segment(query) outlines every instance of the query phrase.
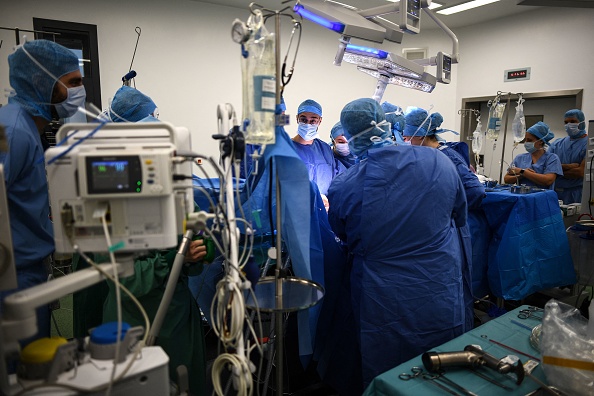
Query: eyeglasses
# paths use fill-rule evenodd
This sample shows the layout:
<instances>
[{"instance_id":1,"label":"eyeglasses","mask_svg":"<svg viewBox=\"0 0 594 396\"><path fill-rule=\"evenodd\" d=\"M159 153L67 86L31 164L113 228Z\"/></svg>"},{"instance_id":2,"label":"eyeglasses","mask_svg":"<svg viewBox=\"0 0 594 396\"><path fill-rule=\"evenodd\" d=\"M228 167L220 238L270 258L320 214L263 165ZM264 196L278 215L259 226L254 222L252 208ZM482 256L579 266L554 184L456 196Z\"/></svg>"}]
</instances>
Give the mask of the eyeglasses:
<instances>
[{"instance_id":1,"label":"eyeglasses","mask_svg":"<svg viewBox=\"0 0 594 396\"><path fill-rule=\"evenodd\" d=\"M298 118L298 123L301 124L317 125L320 123L321 119L316 117L317 118L310 118L303 116L302 116Z\"/></svg>"}]
</instances>

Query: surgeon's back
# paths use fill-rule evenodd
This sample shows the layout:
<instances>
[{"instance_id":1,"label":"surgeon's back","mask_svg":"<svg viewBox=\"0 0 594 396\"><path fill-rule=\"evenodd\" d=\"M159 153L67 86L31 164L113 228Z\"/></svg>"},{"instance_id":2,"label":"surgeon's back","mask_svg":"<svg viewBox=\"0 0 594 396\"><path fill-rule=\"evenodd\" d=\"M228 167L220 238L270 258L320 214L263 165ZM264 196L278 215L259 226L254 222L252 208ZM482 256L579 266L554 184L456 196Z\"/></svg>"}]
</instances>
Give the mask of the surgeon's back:
<instances>
[{"instance_id":1,"label":"surgeon's back","mask_svg":"<svg viewBox=\"0 0 594 396\"><path fill-rule=\"evenodd\" d=\"M470 268L464 254L464 243L457 228L466 225L467 206L464 189L453 163L438 150L413 146L390 146L369 150L368 158L337 177L330 187L328 196L330 204L329 219L335 234L346 242L353 259L351 278L351 300L359 337L364 387L377 375L425 351L456 337L472 327L472 317L469 313L470 289Z\"/></svg>"}]
</instances>

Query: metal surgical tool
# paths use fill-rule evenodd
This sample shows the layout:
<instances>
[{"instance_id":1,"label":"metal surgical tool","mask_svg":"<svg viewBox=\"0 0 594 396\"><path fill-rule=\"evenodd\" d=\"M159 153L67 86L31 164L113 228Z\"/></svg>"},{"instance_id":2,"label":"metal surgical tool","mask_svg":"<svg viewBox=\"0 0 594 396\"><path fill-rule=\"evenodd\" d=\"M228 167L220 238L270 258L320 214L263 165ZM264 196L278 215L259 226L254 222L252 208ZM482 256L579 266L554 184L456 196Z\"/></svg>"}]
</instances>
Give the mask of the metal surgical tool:
<instances>
[{"instance_id":1,"label":"metal surgical tool","mask_svg":"<svg viewBox=\"0 0 594 396\"><path fill-rule=\"evenodd\" d=\"M482 373L481 373L475 369L471 368L468 368L468 370L483 379L489 382L506 390L510 391L514 390L510 387L505 385L500 382L493 379Z\"/></svg>"},{"instance_id":2,"label":"metal surgical tool","mask_svg":"<svg viewBox=\"0 0 594 396\"><path fill-rule=\"evenodd\" d=\"M478 396L478 395L464 388L458 384L448 378L447 379L443 373L438 373L440 374L430 375L432 376L434 381L441 381L446 384L468 396Z\"/></svg>"},{"instance_id":3,"label":"metal surgical tool","mask_svg":"<svg viewBox=\"0 0 594 396\"><path fill-rule=\"evenodd\" d=\"M542 317L534 314L536 312L540 312L540 309L535 307L529 307L528 309L520 310L517 316L521 319L525 319L532 318L540 320L542 320Z\"/></svg>"},{"instance_id":4,"label":"metal surgical tool","mask_svg":"<svg viewBox=\"0 0 594 396\"><path fill-rule=\"evenodd\" d=\"M412 374L407 373L403 373L399 375L399 379L406 381L416 378L420 378L454 396L458 396L460 395L449 388L439 383L432 381L439 376L433 374L425 373L421 367L415 366L411 368Z\"/></svg>"}]
</instances>

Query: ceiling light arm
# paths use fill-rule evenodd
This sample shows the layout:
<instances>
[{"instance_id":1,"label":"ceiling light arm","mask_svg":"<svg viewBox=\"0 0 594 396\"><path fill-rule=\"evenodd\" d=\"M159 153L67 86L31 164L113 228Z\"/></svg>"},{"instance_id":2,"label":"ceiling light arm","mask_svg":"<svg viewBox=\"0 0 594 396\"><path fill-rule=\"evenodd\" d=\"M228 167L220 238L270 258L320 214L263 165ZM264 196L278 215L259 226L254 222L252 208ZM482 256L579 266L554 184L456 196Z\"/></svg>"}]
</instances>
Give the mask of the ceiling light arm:
<instances>
[{"instance_id":1,"label":"ceiling light arm","mask_svg":"<svg viewBox=\"0 0 594 396\"><path fill-rule=\"evenodd\" d=\"M398 13L400 10L400 3L389 4L385 5L357 11L358 14L368 19L374 17L394 13Z\"/></svg>"},{"instance_id":2,"label":"ceiling light arm","mask_svg":"<svg viewBox=\"0 0 594 396\"><path fill-rule=\"evenodd\" d=\"M344 55L346 48L350 41L351 37L345 36L341 36L339 39L339 45L333 64L336 66L341 66Z\"/></svg>"},{"instance_id":3,"label":"ceiling light arm","mask_svg":"<svg viewBox=\"0 0 594 396\"><path fill-rule=\"evenodd\" d=\"M459 53L459 44L458 40L456 36L433 12L433 11L427 8L423 8L423 10L451 39L453 44L451 58L453 64L458 64L460 56ZM432 64L435 65L435 63Z\"/></svg>"},{"instance_id":4,"label":"ceiling light arm","mask_svg":"<svg viewBox=\"0 0 594 396\"><path fill-rule=\"evenodd\" d=\"M390 76L389 74L386 74L381 71L380 70L380 75L378 78L376 88L372 98L379 103L380 103L387 86L389 84Z\"/></svg>"}]
</instances>

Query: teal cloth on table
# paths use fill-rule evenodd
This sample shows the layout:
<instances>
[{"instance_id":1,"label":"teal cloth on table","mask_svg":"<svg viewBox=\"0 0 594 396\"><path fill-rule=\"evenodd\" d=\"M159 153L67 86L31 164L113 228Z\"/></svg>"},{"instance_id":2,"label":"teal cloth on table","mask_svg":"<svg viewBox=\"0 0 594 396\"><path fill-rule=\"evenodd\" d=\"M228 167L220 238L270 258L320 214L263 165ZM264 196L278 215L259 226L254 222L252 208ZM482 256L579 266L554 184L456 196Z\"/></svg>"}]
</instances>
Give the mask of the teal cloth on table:
<instances>
[{"instance_id":1,"label":"teal cloth on table","mask_svg":"<svg viewBox=\"0 0 594 396\"><path fill-rule=\"evenodd\" d=\"M532 328L539 324L541 320L531 318L523 320L517 318L518 311L528 306L522 306L498 318L491 321L431 350L437 352L448 352L463 351L466 346L471 344L480 346L483 350L499 359L512 354L518 356L524 364L529 358L506 349L489 341L491 339L541 359L540 353L531 346L529 340L531 331L512 324L511 320L520 321ZM403 373L411 374L411 367L418 366L425 370L420 355L376 377L364 392L363 396L434 396L444 396L445 391L420 378L416 378L406 381L400 379L399 375ZM514 396L525 395L540 387L536 382L526 377L520 386L515 384L515 376L508 377L488 368L479 368L481 373L513 389L508 391L483 379L464 368L451 368L446 369L445 376L470 391L482 396ZM532 373L535 377L547 383L540 363Z\"/></svg>"}]
</instances>

